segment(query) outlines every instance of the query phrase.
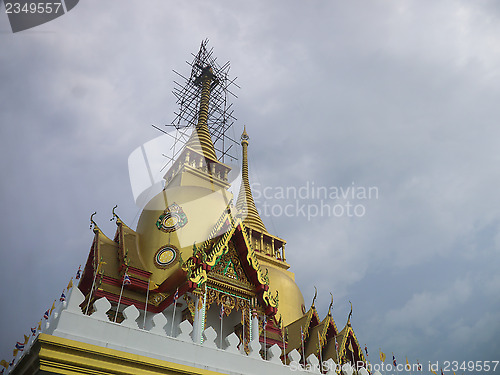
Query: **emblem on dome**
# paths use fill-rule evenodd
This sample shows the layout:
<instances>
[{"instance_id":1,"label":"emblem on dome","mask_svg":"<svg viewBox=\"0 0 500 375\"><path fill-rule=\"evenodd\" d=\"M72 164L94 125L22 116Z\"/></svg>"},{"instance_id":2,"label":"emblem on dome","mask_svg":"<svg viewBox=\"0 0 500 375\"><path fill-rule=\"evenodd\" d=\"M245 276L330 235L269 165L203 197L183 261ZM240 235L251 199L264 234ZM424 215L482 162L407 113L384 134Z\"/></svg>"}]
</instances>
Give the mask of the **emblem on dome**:
<instances>
[{"instance_id":1,"label":"emblem on dome","mask_svg":"<svg viewBox=\"0 0 500 375\"><path fill-rule=\"evenodd\" d=\"M157 228L162 231L167 233L175 231L180 228L184 227L188 221L187 217L183 210L179 205L174 202L164 210L163 214L159 217L156 223Z\"/></svg>"},{"instance_id":2,"label":"emblem on dome","mask_svg":"<svg viewBox=\"0 0 500 375\"><path fill-rule=\"evenodd\" d=\"M178 252L177 248L171 245L167 245L162 247L155 253L154 260L155 265L159 268L166 268L169 266L176 260Z\"/></svg>"}]
</instances>

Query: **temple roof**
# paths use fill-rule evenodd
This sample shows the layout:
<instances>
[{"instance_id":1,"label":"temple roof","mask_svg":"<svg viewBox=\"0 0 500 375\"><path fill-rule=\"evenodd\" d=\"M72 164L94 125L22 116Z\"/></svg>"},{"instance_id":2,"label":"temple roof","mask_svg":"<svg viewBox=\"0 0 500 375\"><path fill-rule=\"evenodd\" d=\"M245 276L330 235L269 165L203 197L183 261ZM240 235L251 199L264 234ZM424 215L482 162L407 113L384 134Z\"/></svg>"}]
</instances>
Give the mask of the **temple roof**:
<instances>
[{"instance_id":1,"label":"temple roof","mask_svg":"<svg viewBox=\"0 0 500 375\"><path fill-rule=\"evenodd\" d=\"M267 233L267 230L258 212L254 202L250 186L248 172L248 157L247 152L249 136L248 135L245 128L241 138L241 144L243 148L242 173L242 180L238 197L236 204L236 207L243 219L244 224L252 229L255 229Z\"/></svg>"},{"instance_id":2,"label":"temple roof","mask_svg":"<svg viewBox=\"0 0 500 375\"><path fill-rule=\"evenodd\" d=\"M139 235L127 226L116 215L117 230L113 241L106 237L94 222L94 238L79 288L88 296L97 269L99 274L97 291L93 294L93 299L104 296L115 303L126 272L131 283L123 288L122 305L134 305L140 309L144 309L146 293L149 285L149 311L162 311L173 302L174 293L177 289L181 295L198 287L208 280L208 276L212 271L215 277L216 266L220 259L230 251L234 251L245 274L248 279L248 292L256 297L267 315L273 315L277 312L278 296L269 292L269 278L262 270L248 239L244 226L239 219L234 219L228 207L214 226L208 239L194 246L192 256L185 260L180 259L177 271L173 273L159 285L147 282L152 274L145 269L141 260L137 239Z\"/></svg>"},{"instance_id":3,"label":"temple roof","mask_svg":"<svg viewBox=\"0 0 500 375\"><path fill-rule=\"evenodd\" d=\"M310 308L302 317L288 325L285 329L288 338L287 353L288 353L294 349L301 351L302 344L301 333L302 331L304 338L304 342L306 345L308 338L309 340L312 328L319 324L319 317L314 304Z\"/></svg>"}]
</instances>

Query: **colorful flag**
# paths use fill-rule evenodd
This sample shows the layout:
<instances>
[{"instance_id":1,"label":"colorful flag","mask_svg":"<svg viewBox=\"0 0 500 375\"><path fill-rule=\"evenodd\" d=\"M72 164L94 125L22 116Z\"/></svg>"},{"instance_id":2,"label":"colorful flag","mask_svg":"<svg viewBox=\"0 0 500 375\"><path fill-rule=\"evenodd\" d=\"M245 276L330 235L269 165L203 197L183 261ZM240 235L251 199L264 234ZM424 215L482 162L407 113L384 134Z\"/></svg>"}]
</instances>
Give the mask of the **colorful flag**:
<instances>
[{"instance_id":1,"label":"colorful flag","mask_svg":"<svg viewBox=\"0 0 500 375\"><path fill-rule=\"evenodd\" d=\"M437 375L437 374L431 367L430 370L433 374Z\"/></svg>"},{"instance_id":2,"label":"colorful flag","mask_svg":"<svg viewBox=\"0 0 500 375\"><path fill-rule=\"evenodd\" d=\"M49 309L44 313L43 318L47 320L48 320L50 313L50 309Z\"/></svg>"},{"instance_id":3,"label":"colorful flag","mask_svg":"<svg viewBox=\"0 0 500 375\"><path fill-rule=\"evenodd\" d=\"M221 321L222 320L224 313L224 307L222 303L221 304L219 317Z\"/></svg>"},{"instance_id":4,"label":"colorful flag","mask_svg":"<svg viewBox=\"0 0 500 375\"><path fill-rule=\"evenodd\" d=\"M66 289L68 290L73 287L72 278L71 278Z\"/></svg>"},{"instance_id":5,"label":"colorful flag","mask_svg":"<svg viewBox=\"0 0 500 375\"><path fill-rule=\"evenodd\" d=\"M124 279L123 282L124 285L128 285L132 284L132 283L128 275L125 273Z\"/></svg>"},{"instance_id":6,"label":"colorful flag","mask_svg":"<svg viewBox=\"0 0 500 375\"><path fill-rule=\"evenodd\" d=\"M368 358L368 352L366 344L365 343L365 347L364 348L367 356Z\"/></svg>"},{"instance_id":7,"label":"colorful flag","mask_svg":"<svg viewBox=\"0 0 500 375\"><path fill-rule=\"evenodd\" d=\"M15 358L13 358L9 365L9 366L13 366L15 361Z\"/></svg>"},{"instance_id":8,"label":"colorful flag","mask_svg":"<svg viewBox=\"0 0 500 375\"><path fill-rule=\"evenodd\" d=\"M384 354L379 348L380 354L380 360L383 362L385 362L386 358L385 352Z\"/></svg>"},{"instance_id":9,"label":"colorful flag","mask_svg":"<svg viewBox=\"0 0 500 375\"><path fill-rule=\"evenodd\" d=\"M304 366L305 364L305 354L304 339L304 335L303 328L301 325L301 341L302 353L302 357L304 360Z\"/></svg>"},{"instance_id":10,"label":"colorful flag","mask_svg":"<svg viewBox=\"0 0 500 375\"><path fill-rule=\"evenodd\" d=\"M418 371L422 371L422 367L419 363L418 359L417 362L417 369Z\"/></svg>"},{"instance_id":11,"label":"colorful flag","mask_svg":"<svg viewBox=\"0 0 500 375\"><path fill-rule=\"evenodd\" d=\"M397 364L394 354L393 355L393 366L396 367L397 365Z\"/></svg>"},{"instance_id":12,"label":"colorful flag","mask_svg":"<svg viewBox=\"0 0 500 375\"><path fill-rule=\"evenodd\" d=\"M37 326L38 330L41 330L41 324L42 320L40 320L38 324L38 328Z\"/></svg>"},{"instance_id":13,"label":"colorful flag","mask_svg":"<svg viewBox=\"0 0 500 375\"><path fill-rule=\"evenodd\" d=\"M55 308L55 301L54 301L49 313L49 316Z\"/></svg>"},{"instance_id":14,"label":"colorful flag","mask_svg":"<svg viewBox=\"0 0 500 375\"><path fill-rule=\"evenodd\" d=\"M6 361L4 360L1 360L0 363L1 366L5 367L5 369L7 369L9 365L10 364Z\"/></svg>"},{"instance_id":15,"label":"colorful flag","mask_svg":"<svg viewBox=\"0 0 500 375\"><path fill-rule=\"evenodd\" d=\"M198 299L197 309L200 310L203 308L203 298L201 295Z\"/></svg>"},{"instance_id":16,"label":"colorful flag","mask_svg":"<svg viewBox=\"0 0 500 375\"><path fill-rule=\"evenodd\" d=\"M13 356L16 357L19 351L19 348L18 350L17 348L13 350Z\"/></svg>"},{"instance_id":17,"label":"colorful flag","mask_svg":"<svg viewBox=\"0 0 500 375\"><path fill-rule=\"evenodd\" d=\"M80 265L78 270L77 271L75 278L76 280L80 279L81 275L81 265Z\"/></svg>"},{"instance_id":18,"label":"colorful flag","mask_svg":"<svg viewBox=\"0 0 500 375\"><path fill-rule=\"evenodd\" d=\"M444 375L442 368L441 369L441 375Z\"/></svg>"},{"instance_id":19,"label":"colorful flag","mask_svg":"<svg viewBox=\"0 0 500 375\"><path fill-rule=\"evenodd\" d=\"M66 301L66 297L64 293L64 289L60 297L60 302L62 302Z\"/></svg>"},{"instance_id":20,"label":"colorful flag","mask_svg":"<svg viewBox=\"0 0 500 375\"><path fill-rule=\"evenodd\" d=\"M174 295L174 301L177 301L179 297L179 291L177 287L175 294Z\"/></svg>"},{"instance_id":21,"label":"colorful flag","mask_svg":"<svg viewBox=\"0 0 500 375\"><path fill-rule=\"evenodd\" d=\"M31 328L32 335L35 336L36 332L36 326L35 328Z\"/></svg>"},{"instance_id":22,"label":"colorful flag","mask_svg":"<svg viewBox=\"0 0 500 375\"><path fill-rule=\"evenodd\" d=\"M411 370L411 367L407 358L407 355L406 358L406 368L408 371Z\"/></svg>"},{"instance_id":23,"label":"colorful flag","mask_svg":"<svg viewBox=\"0 0 500 375\"><path fill-rule=\"evenodd\" d=\"M15 348L19 350L19 351L23 351L25 346L23 343L17 342L15 346Z\"/></svg>"},{"instance_id":24,"label":"colorful flag","mask_svg":"<svg viewBox=\"0 0 500 375\"><path fill-rule=\"evenodd\" d=\"M24 345L26 345L27 344L29 340L29 336L25 335L24 336Z\"/></svg>"},{"instance_id":25,"label":"colorful flag","mask_svg":"<svg viewBox=\"0 0 500 375\"><path fill-rule=\"evenodd\" d=\"M267 317L268 316L264 315L263 320L263 329L265 329L267 325Z\"/></svg>"}]
</instances>

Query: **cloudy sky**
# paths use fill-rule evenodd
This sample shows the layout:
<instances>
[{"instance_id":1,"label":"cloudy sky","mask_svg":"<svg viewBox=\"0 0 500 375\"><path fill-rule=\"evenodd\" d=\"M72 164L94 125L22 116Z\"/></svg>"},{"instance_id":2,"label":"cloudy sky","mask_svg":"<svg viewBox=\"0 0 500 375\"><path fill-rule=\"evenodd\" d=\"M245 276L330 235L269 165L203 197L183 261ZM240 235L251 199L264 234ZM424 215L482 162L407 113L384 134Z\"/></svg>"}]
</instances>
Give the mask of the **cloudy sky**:
<instances>
[{"instance_id":1,"label":"cloudy sky","mask_svg":"<svg viewBox=\"0 0 500 375\"><path fill-rule=\"evenodd\" d=\"M186 63L198 49L202 39L209 38L219 62L231 61L231 72L241 87L235 105L235 134L240 134L245 123L250 137L250 173L256 194L316 186L332 190L376 187L376 197L274 197L266 202L275 209L262 217L269 231L287 240L287 258L309 306L316 285L321 318L327 313L330 291L335 295L334 316L340 328L344 326L351 301L354 307L352 322L361 344L369 348L369 359L376 363L379 349L403 362L406 355L410 362L500 360L500 192L500 126L500 8L497 1L283 1L211 2L86 0L60 18L30 30L12 34L6 15L0 13L0 166L1 170L0 357L9 360L15 343L36 324L87 257L92 239L88 216L97 210L96 221L110 237L114 232L110 209L117 203L120 217L134 228L140 211L134 204L127 165L129 153L160 134L150 124L162 125L174 120L173 69L189 75ZM325 212L308 218L299 207L313 211L322 205L337 206L336 215ZM358 206L358 215L338 214L349 205ZM285 206L296 207L280 215Z\"/></svg>"}]
</instances>

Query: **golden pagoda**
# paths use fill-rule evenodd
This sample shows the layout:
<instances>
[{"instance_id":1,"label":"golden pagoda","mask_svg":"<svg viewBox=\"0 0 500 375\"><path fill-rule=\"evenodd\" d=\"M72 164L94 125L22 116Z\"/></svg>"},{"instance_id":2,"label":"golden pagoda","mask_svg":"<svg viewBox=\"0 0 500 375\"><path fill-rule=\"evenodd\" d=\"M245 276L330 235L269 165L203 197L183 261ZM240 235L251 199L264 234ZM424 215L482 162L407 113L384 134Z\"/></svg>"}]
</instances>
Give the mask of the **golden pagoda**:
<instances>
[{"instance_id":1,"label":"golden pagoda","mask_svg":"<svg viewBox=\"0 0 500 375\"><path fill-rule=\"evenodd\" d=\"M192 81L199 95L195 126L187 142L164 176L165 187L145 205L134 231L112 209L117 229L113 237L107 237L91 217L94 237L78 287L83 295L77 306L86 316L104 316L98 311L99 301L107 300L109 305L105 312L110 322L117 325L131 321L129 309L137 309L137 329L148 330L159 321L158 313L170 319L165 329L173 336L184 334L179 324L186 321L194 328L190 334L194 343L201 345L207 340L207 327L220 327L220 349L226 348L221 339L233 333L239 338L238 349L243 353L250 354L256 349L250 344L257 339L261 344L262 356L267 359L267 351L278 347L277 362L290 363L290 353L297 351L304 359L312 356L332 359L337 364L365 362L365 358L351 326L350 315L345 326L339 331L331 313L333 298L327 316L321 321L315 306L316 294L307 312L302 294L285 258L285 240L269 233L256 207L250 187L248 157L249 137L245 128L241 137L242 155L242 182L235 205L228 178L231 168L218 159L208 124L211 94L219 79L216 68L205 61L193 63ZM85 346L79 352L80 357L96 360L93 373L128 373L114 371L102 356L95 353L96 348ZM36 342L39 352L48 345L52 347L59 345L42 332ZM192 370L182 372L177 365L169 365L170 373L226 373ZM82 373L72 369L77 356L70 361L70 370L50 373ZM52 368L62 368L63 355L58 355ZM140 360L151 366L157 359L148 359L146 353ZM129 373L157 373L137 370L137 363ZM36 355L30 366L43 369L43 361L33 365ZM62 345L80 347L73 342L63 341ZM128 354L127 361L133 361Z\"/></svg>"}]
</instances>

